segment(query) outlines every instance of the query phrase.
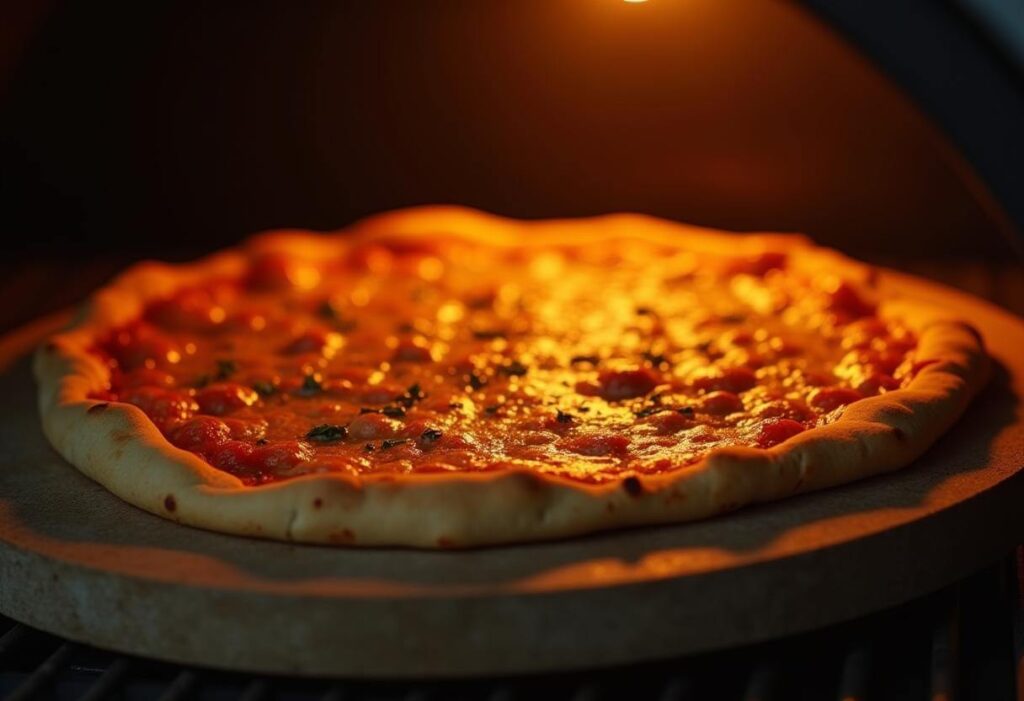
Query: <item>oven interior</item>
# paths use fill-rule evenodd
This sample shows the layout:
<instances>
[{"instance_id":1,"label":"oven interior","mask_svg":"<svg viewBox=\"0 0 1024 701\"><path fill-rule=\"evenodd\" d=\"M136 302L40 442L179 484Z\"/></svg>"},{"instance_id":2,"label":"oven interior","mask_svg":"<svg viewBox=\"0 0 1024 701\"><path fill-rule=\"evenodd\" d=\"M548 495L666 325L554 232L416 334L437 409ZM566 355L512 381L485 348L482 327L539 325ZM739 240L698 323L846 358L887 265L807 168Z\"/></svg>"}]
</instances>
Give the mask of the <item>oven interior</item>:
<instances>
[{"instance_id":1,"label":"oven interior","mask_svg":"<svg viewBox=\"0 0 1024 701\"><path fill-rule=\"evenodd\" d=\"M8 84L3 149L10 176L1 196L6 222L34 253L118 251L181 258L230 243L251 232L276 227L334 229L370 213L416 204L456 203L525 219L632 211L726 229L800 231L856 256L878 257L1006 256L1017 237L1003 209L951 142L873 62L819 15L796 3L729 0L564 0L516 3L311 3L285 10L272 3L212 7L139 5L124 9L120 23L88 7L63 7L43 17Z\"/></svg>"},{"instance_id":2,"label":"oven interior","mask_svg":"<svg viewBox=\"0 0 1024 701\"><path fill-rule=\"evenodd\" d=\"M128 260L147 256L181 260L274 227L334 229L371 213L415 204L456 203L515 217L579 216L633 210L724 229L799 231L860 258L942 278L1024 313L1024 289L1018 286L1020 235L1011 204L997 198L952 139L852 41L806 4L733 0L570 0L529 2L311 3L286 8L274 3L214 6L137 4L114 11L80 3L40 12L5 86L2 139L4 183L0 196L5 228L16 235L10 267L27 260ZM983 572L904 607L806 636L653 665L530 679L404 684L245 677L113 655L62 641L5 620L0 635L0 691L67 698L463 698L512 699L555 690L561 698L684 698L791 699L1016 698L1012 680L1022 660L1019 560L1013 556ZM62 307L85 292L71 284L47 304Z\"/></svg>"}]
</instances>

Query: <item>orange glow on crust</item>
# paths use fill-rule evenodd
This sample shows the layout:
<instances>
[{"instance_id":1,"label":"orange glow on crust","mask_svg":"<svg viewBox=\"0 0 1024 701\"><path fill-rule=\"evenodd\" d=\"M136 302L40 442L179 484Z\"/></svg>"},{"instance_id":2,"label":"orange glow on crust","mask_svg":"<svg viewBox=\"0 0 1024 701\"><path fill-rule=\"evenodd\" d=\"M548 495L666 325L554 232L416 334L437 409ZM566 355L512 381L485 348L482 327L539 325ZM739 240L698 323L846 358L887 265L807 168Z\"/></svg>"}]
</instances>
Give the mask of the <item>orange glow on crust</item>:
<instances>
[{"instance_id":1,"label":"orange glow on crust","mask_svg":"<svg viewBox=\"0 0 1024 701\"><path fill-rule=\"evenodd\" d=\"M478 241L442 238L338 244L336 256L296 260L270 254L254 258L244 279L218 280L151 303L140 320L114 330L96 348L111 367L111 386L95 398L129 402L143 409L171 441L252 485L319 472L406 474L522 468L587 482L601 482L634 474L660 474L694 463L714 448L732 445L768 447L811 427L835 420L849 402L905 385L915 371L913 335L899 325L878 319L863 292L832 276L812 281L787 268L785 255L707 256L645 239L605 239L598 245L494 246Z\"/></svg>"}]
</instances>

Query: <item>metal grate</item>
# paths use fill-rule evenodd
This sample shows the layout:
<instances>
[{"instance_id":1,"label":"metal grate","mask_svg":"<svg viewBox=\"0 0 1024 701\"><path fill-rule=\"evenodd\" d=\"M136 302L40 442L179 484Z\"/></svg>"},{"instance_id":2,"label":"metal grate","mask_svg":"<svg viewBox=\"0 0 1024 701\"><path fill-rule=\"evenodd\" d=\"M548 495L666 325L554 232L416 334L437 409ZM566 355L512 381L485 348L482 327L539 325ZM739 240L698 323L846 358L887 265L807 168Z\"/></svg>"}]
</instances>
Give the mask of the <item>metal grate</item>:
<instances>
[{"instance_id":1,"label":"metal grate","mask_svg":"<svg viewBox=\"0 0 1024 701\"><path fill-rule=\"evenodd\" d=\"M1022 613L1024 550L946 589L898 608L818 632L727 651L622 668L503 679L410 682L338 681L255 676L176 666L80 646L0 617L0 694L9 699L194 699L398 701L468 700L493 701L546 698L586 701L611 699L765 701L833 700L838 701L1024 701L1024 619Z\"/></svg>"}]
</instances>

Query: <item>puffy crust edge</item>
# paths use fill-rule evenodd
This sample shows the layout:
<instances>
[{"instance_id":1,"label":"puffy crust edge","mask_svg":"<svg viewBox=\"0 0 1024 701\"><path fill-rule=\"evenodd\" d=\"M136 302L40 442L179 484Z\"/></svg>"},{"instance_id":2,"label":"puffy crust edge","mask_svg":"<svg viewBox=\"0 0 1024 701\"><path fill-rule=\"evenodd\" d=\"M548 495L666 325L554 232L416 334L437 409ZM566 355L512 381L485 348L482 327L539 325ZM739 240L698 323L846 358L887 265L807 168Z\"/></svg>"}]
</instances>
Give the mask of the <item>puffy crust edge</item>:
<instances>
[{"instance_id":1,"label":"puffy crust edge","mask_svg":"<svg viewBox=\"0 0 1024 701\"><path fill-rule=\"evenodd\" d=\"M413 477L317 475L251 488L192 454L171 445L136 406L87 399L89 392L104 385L107 371L87 350L99 331L134 318L148 300L211 277L239 275L254 252L270 250L315 257L337 254L337 238L305 232L274 232L255 237L240 247L186 266L140 263L93 297L70 327L41 346L34 357L43 430L62 457L122 499L155 514L188 525L227 533L303 542L370 546L463 547L560 538L620 527L688 521L795 494L833 486L904 467L918 457L956 421L988 378L989 362L978 333L949 313L911 299L883 300L880 314L900 318L918 332L923 356L939 361L923 368L908 387L854 403L834 423L811 429L767 450L736 447L716 450L694 465L654 476L635 476L596 486L522 470L421 475ZM668 237L700 255L717 256L785 250L794 264L809 271L830 270L867 284L872 278L871 269L797 236L774 234L733 235L635 215L616 215L580 220L517 222L461 208L433 207L400 211L371 218L345 232L347 241L443 234L507 244L568 242L622 236L661 239Z\"/></svg>"}]
</instances>

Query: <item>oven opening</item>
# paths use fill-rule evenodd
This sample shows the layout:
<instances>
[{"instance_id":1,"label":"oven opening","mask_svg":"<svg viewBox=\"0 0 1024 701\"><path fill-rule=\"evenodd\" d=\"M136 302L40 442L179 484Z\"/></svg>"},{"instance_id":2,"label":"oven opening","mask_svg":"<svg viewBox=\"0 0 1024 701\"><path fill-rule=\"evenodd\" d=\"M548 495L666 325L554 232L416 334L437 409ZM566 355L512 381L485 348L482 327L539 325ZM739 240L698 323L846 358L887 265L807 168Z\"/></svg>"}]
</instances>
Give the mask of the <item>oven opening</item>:
<instances>
[{"instance_id":1,"label":"oven opening","mask_svg":"<svg viewBox=\"0 0 1024 701\"><path fill-rule=\"evenodd\" d=\"M434 2L101 7L37 2L1 12L0 221L5 237L0 314L0 436L0 692L16 698L205 698L224 693L255 698L678 698L1009 699L1021 694L1020 519L1024 321L1023 65L1020 18L992 3L863 8L828 0L750 3L739 0L571 0L507 3ZM690 491L658 492L665 475L722 447L759 456L838 421L848 405L909 391L857 425L868 434L884 416L886 453L849 440L828 464L883 473L805 493L820 455L788 471L782 461L749 463L793 482L752 498L750 470ZM948 367L913 344L931 332L882 317L878 300L920 303L960 324L943 390L964 406L924 425L934 445L910 456L915 379ZM474 485L511 463L523 468L505 499L467 490L459 508L501 522L456 533L437 524L430 497L417 496L408 512L387 509L405 476L438 480L472 468ZM145 470L111 488L103 469L139 449L130 432L62 444L59 436L122 411L197 471L156 494ZM343 471L349 491L309 492L266 519L258 506L216 533L237 499ZM98 307L117 320L77 347L59 393L36 383ZM626 517L660 494L659 510L713 496L697 521ZM46 407L88 380L83 417L46 422ZM956 390L976 377L968 349L984 348L992 373L970 404ZM553 509L550 484L605 499ZM391 530L343 519L372 501ZM796 264L807 244L838 253ZM190 490L225 498L194 511Z\"/></svg>"}]
</instances>

